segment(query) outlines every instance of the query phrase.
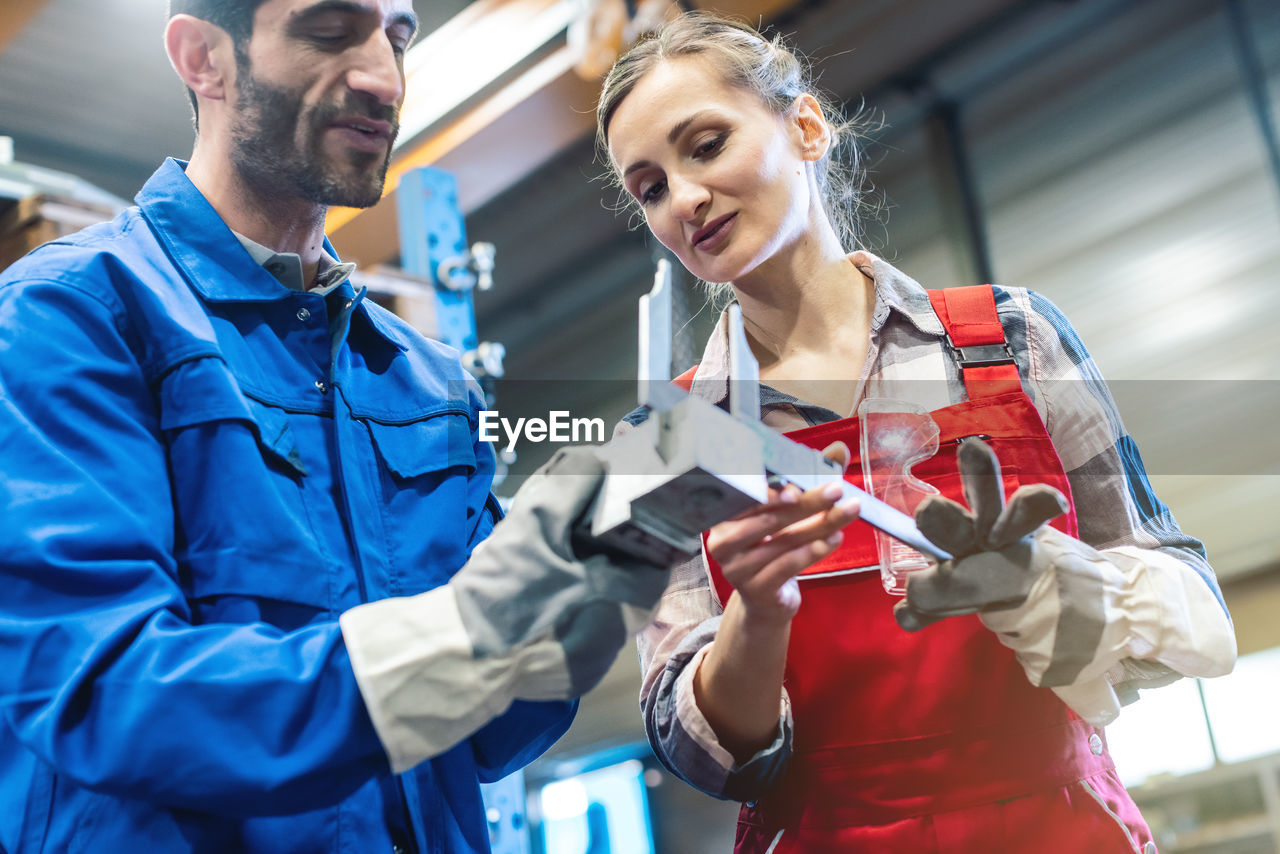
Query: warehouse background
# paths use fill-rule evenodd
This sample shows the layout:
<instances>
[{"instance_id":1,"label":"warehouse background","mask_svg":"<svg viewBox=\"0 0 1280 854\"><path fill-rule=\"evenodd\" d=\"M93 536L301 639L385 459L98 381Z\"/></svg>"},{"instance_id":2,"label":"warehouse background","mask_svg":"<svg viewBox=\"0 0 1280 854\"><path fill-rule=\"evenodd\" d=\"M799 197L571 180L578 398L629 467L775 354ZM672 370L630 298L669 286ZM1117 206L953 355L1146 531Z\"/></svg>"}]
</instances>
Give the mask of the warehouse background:
<instances>
[{"instance_id":1,"label":"warehouse background","mask_svg":"<svg viewBox=\"0 0 1280 854\"><path fill-rule=\"evenodd\" d=\"M1280 4L1255 0L706 0L686 5L730 12L785 32L813 59L823 86L870 119L864 149L880 214L866 228L864 244L930 287L989 281L1034 288L1054 300L1074 322L1111 384L1160 494L1186 530L1204 539L1233 611L1244 659L1232 678L1165 688L1128 710L1110 734L1121 770L1139 789L1166 851L1280 852L1280 738L1272 721L1280 699L1280 545L1273 519L1280 508L1280 338L1274 330L1280 313ZM479 335L506 346L506 376L496 386L500 407L516 413L562 409L614 421L634 404L635 299L648 288L659 249L617 206L591 142L596 81L580 74L581 50L573 28L591 3L568 0L418 0L424 35L411 58L411 93L396 165L435 165L455 175L470 237L496 245L495 287L476 296ZM169 69L160 43L164 0L7 0L0 10L0 135L12 138L14 166L0 167L0 195L27 180L62 181L30 167L57 170L122 199L130 198L163 157L189 154L192 134L184 91ZM635 658L624 654L605 683L588 697L570 734L528 773L531 788L610 763L640 761L659 852L726 850L735 806L700 797L659 771L641 746ZM398 263L400 246L393 198L366 213L334 212L329 229L340 251L365 269ZM714 316L693 284L679 281L678 368L691 363ZM509 493L547 449L523 446L502 489ZM78 185L64 185L92 208L113 202Z\"/></svg>"}]
</instances>

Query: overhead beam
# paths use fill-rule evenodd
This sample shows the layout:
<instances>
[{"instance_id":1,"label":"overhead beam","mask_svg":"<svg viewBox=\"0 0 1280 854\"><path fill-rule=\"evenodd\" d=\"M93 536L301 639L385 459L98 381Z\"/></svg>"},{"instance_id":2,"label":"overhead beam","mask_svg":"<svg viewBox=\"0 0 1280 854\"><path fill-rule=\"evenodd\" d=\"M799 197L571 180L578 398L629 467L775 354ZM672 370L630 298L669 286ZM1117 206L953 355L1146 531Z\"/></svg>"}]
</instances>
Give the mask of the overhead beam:
<instances>
[{"instance_id":1,"label":"overhead beam","mask_svg":"<svg viewBox=\"0 0 1280 854\"><path fill-rule=\"evenodd\" d=\"M0 6L0 53L4 52L40 9L46 5L49 0L5 0Z\"/></svg>"},{"instance_id":2,"label":"overhead beam","mask_svg":"<svg viewBox=\"0 0 1280 854\"><path fill-rule=\"evenodd\" d=\"M401 113L401 132L406 143L431 131L454 111L483 96L487 90L519 71L545 47L561 36L578 13L578 3L573 0L477 0L413 46L406 59L406 94Z\"/></svg>"}]
</instances>

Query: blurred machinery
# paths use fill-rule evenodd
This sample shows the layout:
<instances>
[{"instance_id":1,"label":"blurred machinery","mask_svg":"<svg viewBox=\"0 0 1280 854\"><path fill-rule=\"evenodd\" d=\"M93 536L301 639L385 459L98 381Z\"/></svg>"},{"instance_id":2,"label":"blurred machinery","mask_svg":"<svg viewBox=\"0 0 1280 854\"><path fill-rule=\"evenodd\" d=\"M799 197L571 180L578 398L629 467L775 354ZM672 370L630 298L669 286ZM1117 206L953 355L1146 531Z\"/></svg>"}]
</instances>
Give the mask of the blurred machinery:
<instances>
[{"instance_id":1,"label":"blurred machinery","mask_svg":"<svg viewBox=\"0 0 1280 854\"><path fill-rule=\"evenodd\" d=\"M666 776L645 743L632 743L609 747L583 756L563 760L543 769L543 774L530 777L531 809L537 829L533 842L535 854L653 854L657 849L650 791L660 785Z\"/></svg>"}]
</instances>

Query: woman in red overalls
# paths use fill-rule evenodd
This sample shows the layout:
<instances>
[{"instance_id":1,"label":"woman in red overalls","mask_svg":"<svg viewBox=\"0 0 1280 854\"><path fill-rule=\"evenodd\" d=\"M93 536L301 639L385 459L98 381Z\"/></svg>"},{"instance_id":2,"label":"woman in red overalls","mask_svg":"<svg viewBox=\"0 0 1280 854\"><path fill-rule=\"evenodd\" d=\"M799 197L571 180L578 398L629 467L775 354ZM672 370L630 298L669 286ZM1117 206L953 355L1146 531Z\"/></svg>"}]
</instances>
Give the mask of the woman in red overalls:
<instances>
[{"instance_id":1,"label":"woman in red overalls","mask_svg":"<svg viewBox=\"0 0 1280 854\"><path fill-rule=\"evenodd\" d=\"M1062 701L1088 685L1127 687L1228 671L1236 655L1231 627L1204 556L1150 493L1143 470L1091 360L1057 309L1031 291L986 287L927 292L888 264L850 246L832 151L845 131L809 88L796 57L749 28L703 15L684 15L619 60L606 81L598 110L599 138L615 171L654 235L703 281L730 284L761 372L765 422L814 447L858 444L857 402L870 397L904 398L926 407L941 430L940 451L914 471L953 499L962 497L955 452L961 439L981 435L1000 460L1006 492L1027 483L1049 484L1076 505L1008 548L979 543L952 568L984 585L978 564L1035 581L1021 607L997 613L969 600L942 604L911 587L900 628L878 572L870 528L856 521L839 536L813 541L817 521L778 531L786 502L717 527L707 537L708 558L678 569L652 624L641 636L645 722L656 753L675 773L713 795L743 801L735 849L740 852L1154 852L1150 832L1116 776L1100 730ZM729 375L723 317L698 367L680 379L691 392L721 403Z\"/></svg>"}]
</instances>

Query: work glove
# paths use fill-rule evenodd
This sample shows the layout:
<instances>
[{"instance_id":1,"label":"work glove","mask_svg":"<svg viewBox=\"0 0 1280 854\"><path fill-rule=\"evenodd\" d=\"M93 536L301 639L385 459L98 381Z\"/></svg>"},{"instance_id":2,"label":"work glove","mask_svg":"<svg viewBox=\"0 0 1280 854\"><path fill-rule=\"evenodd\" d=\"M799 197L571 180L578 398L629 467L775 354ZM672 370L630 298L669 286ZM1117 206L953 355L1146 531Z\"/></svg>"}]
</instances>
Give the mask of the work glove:
<instances>
[{"instance_id":1,"label":"work glove","mask_svg":"<svg viewBox=\"0 0 1280 854\"><path fill-rule=\"evenodd\" d=\"M895 617L902 627L914 632L944 617L975 613L1016 656L1033 685L1050 687L1086 721L1102 727L1119 715L1119 702L1105 674L1130 655L1129 599L1133 586L1125 571L1138 559L1123 555L1105 556L1086 544L1044 524L1068 510L1068 502L1060 492L1047 485L1021 486L1005 505L999 462L990 448L979 440L963 442L957 456L968 508L941 496L930 496L916 511L917 526L926 537L953 555L953 559L909 575L905 599L895 606Z\"/></svg>"},{"instance_id":2,"label":"work glove","mask_svg":"<svg viewBox=\"0 0 1280 854\"><path fill-rule=\"evenodd\" d=\"M586 529L586 517L601 486L605 471L598 448L586 446L564 449L530 477L514 497L510 511L450 582L476 657L499 657L538 640L554 639L563 651L570 696L579 696L595 686L606 673L620 648L646 623L666 587L670 570L621 553L605 553L593 547L588 537L575 535ZM535 685L518 692L518 696L548 699Z\"/></svg>"},{"instance_id":3,"label":"work glove","mask_svg":"<svg viewBox=\"0 0 1280 854\"><path fill-rule=\"evenodd\" d=\"M396 597L361 604L339 617L345 648L369 716L387 754L393 772L400 773L451 748L520 700L563 700L583 695L604 677L620 648L646 621L667 586L669 569L620 555L608 556L594 551L587 537L577 541L573 531L584 521L605 475L597 447L565 448L529 478L513 499L511 510L447 585L414 596Z\"/></svg>"}]
</instances>

